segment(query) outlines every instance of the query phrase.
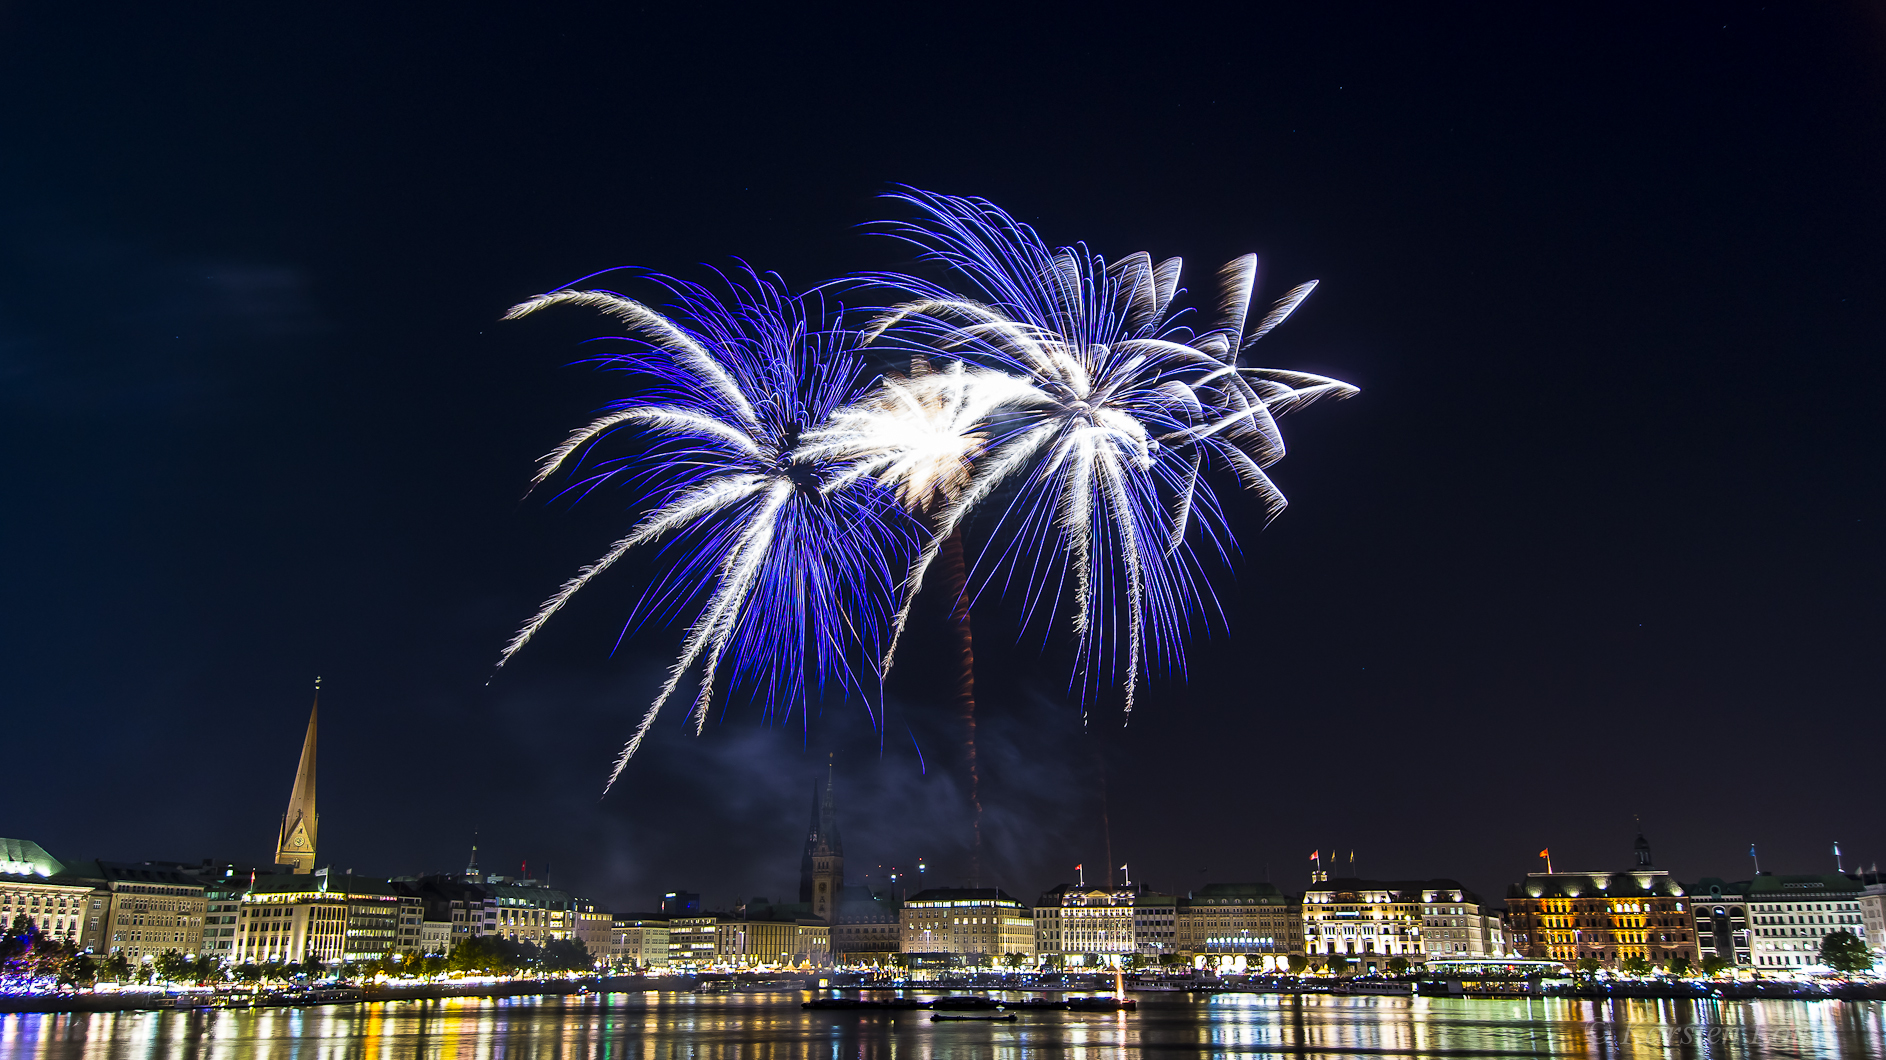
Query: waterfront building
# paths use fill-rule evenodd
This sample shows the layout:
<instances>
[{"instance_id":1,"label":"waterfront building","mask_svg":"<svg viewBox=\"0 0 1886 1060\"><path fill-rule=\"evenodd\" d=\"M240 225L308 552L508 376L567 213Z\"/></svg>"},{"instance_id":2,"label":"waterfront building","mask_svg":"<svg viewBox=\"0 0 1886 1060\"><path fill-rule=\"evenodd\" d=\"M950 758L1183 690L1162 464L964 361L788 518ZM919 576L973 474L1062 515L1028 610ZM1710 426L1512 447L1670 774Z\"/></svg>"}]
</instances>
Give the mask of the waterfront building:
<instances>
[{"instance_id":1,"label":"waterfront building","mask_svg":"<svg viewBox=\"0 0 1886 1060\"><path fill-rule=\"evenodd\" d=\"M722 915L715 913L699 913L695 915L669 917L669 963L671 967L686 971L694 971L712 967L716 959L718 927Z\"/></svg>"},{"instance_id":2,"label":"waterfront building","mask_svg":"<svg viewBox=\"0 0 1886 1060\"><path fill-rule=\"evenodd\" d=\"M1014 953L1028 958L1035 955L1035 932L1028 908L998 888L930 888L905 901L900 912L900 947L903 954L946 955L970 964L985 964ZM1131 908L1129 903L1126 914L1130 924Z\"/></svg>"},{"instance_id":3,"label":"waterfront building","mask_svg":"<svg viewBox=\"0 0 1886 1060\"><path fill-rule=\"evenodd\" d=\"M1844 930L1867 942L1861 904L1867 887L1857 878L1843 874L1809 875L1780 875L1761 873L1741 887L1746 896L1751 930L1753 970L1759 973L1794 972L1820 968L1819 945L1827 935Z\"/></svg>"},{"instance_id":4,"label":"waterfront building","mask_svg":"<svg viewBox=\"0 0 1886 1060\"><path fill-rule=\"evenodd\" d=\"M1628 958L1641 958L1656 967L1666 967L1678 957L1699 962L1694 914L1686 888L1653 865L1648 842L1640 833L1634 845L1635 868L1624 872L1529 873L1525 881L1508 887L1509 940L1520 956L1572 963L1590 958L1609 968Z\"/></svg>"},{"instance_id":5,"label":"waterfront building","mask_svg":"<svg viewBox=\"0 0 1886 1060\"><path fill-rule=\"evenodd\" d=\"M216 877L205 879L205 899L206 903L199 954L223 961L233 959L241 895L249 887L246 879L240 881Z\"/></svg>"},{"instance_id":6,"label":"waterfront building","mask_svg":"<svg viewBox=\"0 0 1886 1060\"><path fill-rule=\"evenodd\" d=\"M1118 966L1124 957L1135 952L1135 899L1140 896L1138 889L1062 884L1042 894L1032 910L1033 952L1041 962L1062 967L1083 967Z\"/></svg>"},{"instance_id":7,"label":"waterfront building","mask_svg":"<svg viewBox=\"0 0 1886 1060\"><path fill-rule=\"evenodd\" d=\"M308 873L313 871L316 863L316 846L318 827L315 778L319 679L313 708L312 707L287 811L283 815L276 846L275 862L291 873Z\"/></svg>"},{"instance_id":8,"label":"waterfront building","mask_svg":"<svg viewBox=\"0 0 1886 1060\"><path fill-rule=\"evenodd\" d=\"M422 931L422 952L433 953L443 923L445 938L442 949L435 952L448 954L454 946L467 939L497 932L498 900L492 888L466 881L476 875L474 853L473 870L462 876L424 876L413 879L396 881L403 889L419 898L423 908Z\"/></svg>"},{"instance_id":9,"label":"waterfront building","mask_svg":"<svg viewBox=\"0 0 1886 1060\"><path fill-rule=\"evenodd\" d=\"M608 910L602 909L592 900L578 897L572 900L569 923L572 937L581 942L593 960L604 961L608 959L614 944L615 917Z\"/></svg>"},{"instance_id":10,"label":"waterfront building","mask_svg":"<svg viewBox=\"0 0 1886 1060\"><path fill-rule=\"evenodd\" d=\"M831 927L819 918L771 915L776 906L751 904L739 913L707 913L697 916L670 919L668 931L669 965L688 972L710 969L743 970L747 969L826 966L831 958Z\"/></svg>"},{"instance_id":11,"label":"waterfront building","mask_svg":"<svg viewBox=\"0 0 1886 1060\"><path fill-rule=\"evenodd\" d=\"M900 904L886 895L881 895L864 886L850 886L843 889L831 927L832 962L838 967L887 966L900 951Z\"/></svg>"},{"instance_id":12,"label":"waterfront building","mask_svg":"<svg viewBox=\"0 0 1886 1060\"><path fill-rule=\"evenodd\" d=\"M89 951L100 954L121 953L134 963L174 950L185 955L199 954L208 902L205 883L196 876L154 863L98 862L87 862L71 875L94 880L93 908L101 914L96 932L85 941Z\"/></svg>"},{"instance_id":13,"label":"waterfront building","mask_svg":"<svg viewBox=\"0 0 1886 1060\"><path fill-rule=\"evenodd\" d=\"M1886 875L1881 875L1876 866L1873 871L1860 874L1863 891L1859 901L1862 924L1865 930L1865 939L1871 952L1878 958L1886 955Z\"/></svg>"},{"instance_id":14,"label":"waterfront building","mask_svg":"<svg viewBox=\"0 0 1886 1060\"><path fill-rule=\"evenodd\" d=\"M87 916L93 914L95 883L66 875L64 865L33 841L0 838L0 930L10 930L22 917L46 935L83 945ZM100 895L94 920L102 918L105 898Z\"/></svg>"},{"instance_id":15,"label":"waterfront building","mask_svg":"<svg viewBox=\"0 0 1886 1060\"><path fill-rule=\"evenodd\" d=\"M1195 963L1272 970L1288 967L1288 956L1305 952L1303 900L1284 893L1269 882L1209 884L1175 903L1174 952L1191 957Z\"/></svg>"},{"instance_id":16,"label":"waterfront building","mask_svg":"<svg viewBox=\"0 0 1886 1060\"><path fill-rule=\"evenodd\" d=\"M1147 892L1137 895L1133 900L1133 936L1134 952L1144 959L1171 955L1177 952L1176 924L1178 899L1174 895Z\"/></svg>"},{"instance_id":17,"label":"waterfront building","mask_svg":"<svg viewBox=\"0 0 1886 1060\"><path fill-rule=\"evenodd\" d=\"M811 820L802 856L799 901L807 907L811 916L833 923L844 886L844 857L842 840L835 820L834 769L828 763L828 774L821 799L818 782L814 782Z\"/></svg>"},{"instance_id":18,"label":"waterfront building","mask_svg":"<svg viewBox=\"0 0 1886 1060\"><path fill-rule=\"evenodd\" d=\"M607 957L612 964L630 966L638 970L667 969L670 964L670 928L668 919L646 914L613 916L612 938Z\"/></svg>"},{"instance_id":19,"label":"waterfront building","mask_svg":"<svg viewBox=\"0 0 1886 1060\"><path fill-rule=\"evenodd\" d=\"M418 953L427 956L448 956L454 943L453 926L452 921L421 918Z\"/></svg>"},{"instance_id":20,"label":"waterfront building","mask_svg":"<svg viewBox=\"0 0 1886 1060\"><path fill-rule=\"evenodd\" d=\"M1735 883L1712 877L1702 879L1688 886L1699 962L1712 956L1719 958L1731 969L1746 969L1753 966L1753 938L1746 903L1747 882Z\"/></svg>"},{"instance_id":21,"label":"waterfront building","mask_svg":"<svg viewBox=\"0 0 1886 1060\"><path fill-rule=\"evenodd\" d=\"M574 937L574 900L567 892L545 886L535 880L512 880L501 877L486 877L493 882L486 887L495 900L495 917L494 932L512 941L526 941L540 946L553 939Z\"/></svg>"},{"instance_id":22,"label":"waterfront building","mask_svg":"<svg viewBox=\"0 0 1886 1060\"><path fill-rule=\"evenodd\" d=\"M1305 956L1325 967L1333 956L1356 962L1364 971L1381 972L1389 960L1399 958L1416 964L1443 943L1427 938L1429 930L1442 930L1441 924L1480 918L1480 899L1452 879L1398 881L1323 877L1305 892L1300 908ZM1459 928L1460 933L1464 940L1468 929Z\"/></svg>"},{"instance_id":23,"label":"waterfront building","mask_svg":"<svg viewBox=\"0 0 1886 1060\"><path fill-rule=\"evenodd\" d=\"M387 881L323 870L310 874L281 874L260 878L240 899L234 960L238 963L263 963L271 961L302 961L312 957L326 963L361 961L421 953L420 933L425 910L422 899Z\"/></svg>"}]
</instances>

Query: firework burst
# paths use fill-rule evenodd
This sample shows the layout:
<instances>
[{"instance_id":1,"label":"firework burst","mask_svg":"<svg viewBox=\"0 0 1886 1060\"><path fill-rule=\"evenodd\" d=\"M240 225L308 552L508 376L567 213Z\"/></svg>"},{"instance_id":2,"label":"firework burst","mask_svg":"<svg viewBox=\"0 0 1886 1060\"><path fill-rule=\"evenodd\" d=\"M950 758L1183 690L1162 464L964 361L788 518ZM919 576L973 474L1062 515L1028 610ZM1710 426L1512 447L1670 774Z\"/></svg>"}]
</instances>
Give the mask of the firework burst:
<instances>
[{"instance_id":1,"label":"firework burst","mask_svg":"<svg viewBox=\"0 0 1886 1060\"><path fill-rule=\"evenodd\" d=\"M1240 366L1240 353L1290 315L1315 284L1296 287L1253 328L1246 323L1257 272L1254 255L1236 259L1222 269L1216 320L1204 329L1178 324L1179 258L1157 263L1141 252L1108 264L1081 246L1054 248L991 203L912 190L895 196L923 212L920 221L887 223L884 228L970 281L983 297L978 301L919 278L885 277L913 299L879 317L866 332L871 341L889 337L987 366L1011 378L991 414L989 455L933 519L933 534L906 580L883 667L888 668L924 572L968 514L1005 486L1013 491L997 518L998 549L989 575L1023 587L1024 618L1051 620L1065 596L1071 596L1077 680L1085 696L1107 679L1122 684L1129 715L1144 671L1183 668L1183 634L1199 607L1215 607L1193 543L1195 539L1226 559L1232 544L1216 495L1202 472L1214 465L1228 468L1276 514L1286 501L1263 470L1285 454L1275 417L1325 396L1348 397L1356 388L1321 376Z\"/></svg>"},{"instance_id":2,"label":"firework burst","mask_svg":"<svg viewBox=\"0 0 1886 1060\"><path fill-rule=\"evenodd\" d=\"M692 710L694 731L701 732L723 667L730 687L748 686L764 704L768 719L804 709L812 690L834 680L847 692L867 693L878 684L875 668L897 582L915 552L918 528L885 485L827 449L807 445L834 412L859 399L857 336L830 324L818 298L791 295L776 277L747 271L727 283L727 302L698 284L650 275L677 303L669 315L611 291L563 289L520 303L505 316L512 320L558 304L588 305L621 319L630 334L613 337L626 348L595 359L603 367L629 372L650 385L613 405L546 455L532 483L539 485L561 470L579 468L597 445L625 431L637 440L631 453L593 463L564 492L582 496L607 482L622 481L647 494L647 508L627 534L558 589L502 650L500 668L578 592L635 548L661 543L666 569L637 605L629 624L695 610L676 662L613 766L605 793L635 753L664 705L698 663L699 683Z\"/></svg>"}]
</instances>

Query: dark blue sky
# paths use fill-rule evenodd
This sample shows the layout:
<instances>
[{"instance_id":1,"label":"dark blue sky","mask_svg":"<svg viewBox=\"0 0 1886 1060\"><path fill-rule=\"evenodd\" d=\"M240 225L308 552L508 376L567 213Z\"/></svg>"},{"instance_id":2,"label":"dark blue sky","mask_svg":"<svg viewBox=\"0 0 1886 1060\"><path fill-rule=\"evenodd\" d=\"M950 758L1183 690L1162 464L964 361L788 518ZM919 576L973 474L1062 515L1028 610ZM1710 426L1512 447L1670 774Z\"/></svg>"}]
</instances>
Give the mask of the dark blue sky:
<instances>
[{"instance_id":1,"label":"dark blue sky","mask_svg":"<svg viewBox=\"0 0 1886 1060\"><path fill-rule=\"evenodd\" d=\"M627 910L668 888L778 897L793 886L809 779L838 751L842 824L854 867L929 859L943 883L965 872L960 733L940 696L935 626L894 682L884 749L858 704L828 704L808 728L768 729L739 701L699 740L666 725L605 802L598 784L674 651L678 630L649 630L609 655L641 573L595 586L489 687L495 652L535 604L624 525L626 496L569 507L522 497L534 460L621 384L573 364L602 323L576 311L499 325L507 305L601 268L630 263L682 274L735 254L799 283L904 263L894 245L860 235L892 181L993 198L1055 240L1186 257L1195 289L1218 261L1256 250L1268 297L1312 276L1324 284L1264 350L1269 362L1353 380L1365 393L1285 421L1292 452L1274 471L1294 505L1265 531L1243 512L1243 565L1220 585L1232 628L1195 644L1191 682L1154 684L1128 730L1105 702L1084 731L1057 656L1004 646L1001 605L978 611L990 881L1025 896L1105 860L1103 789L1115 863L1166 889L1261 875L1299 885L1310 847L1354 849L1365 874L1456 877L1497 894L1549 844L1560 868L1622 864L1639 813L1664 865L1688 877L1742 872L1751 839L1775 870L1831 869L1830 846L1886 861L1875 796L1882 746L1881 353L1886 341L1886 22L1876 5L1273 6L877 8L846 15L797 6L10 4L0 14L0 701L10 784L0 828L65 856L263 859L289 790L313 675L324 676L323 859L367 873L461 868L475 829L490 867L552 863L554 879Z\"/></svg>"}]
</instances>

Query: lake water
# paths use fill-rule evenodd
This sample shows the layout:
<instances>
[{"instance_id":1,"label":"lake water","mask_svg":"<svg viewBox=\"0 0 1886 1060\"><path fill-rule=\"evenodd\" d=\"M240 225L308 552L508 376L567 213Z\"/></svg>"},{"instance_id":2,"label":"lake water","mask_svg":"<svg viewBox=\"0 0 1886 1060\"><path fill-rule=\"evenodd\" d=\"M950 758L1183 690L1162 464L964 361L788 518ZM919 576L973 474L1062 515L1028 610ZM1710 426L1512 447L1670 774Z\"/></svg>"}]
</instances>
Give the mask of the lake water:
<instances>
[{"instance_id":1,"label":"lake water","mask_svg":"<svg viewBox=\"0 0 1886 1060\"><path fill-rule=\"evenodd\" d=\"M804 1011L800 994L703 995L652 993L492 1000L469 998L247 1011L0 1015L0 1060L410 1060L643 1060L746 1058L809 1060L1237 1055L1319 1057L1796 1057L1886 1058L1886 1002L1478 1000L1222 994L1208 999L1141 995L1137 1014L1022 1013L1016 1023L931 1023L926 1012Z\"/></svg>"}]
</instances>

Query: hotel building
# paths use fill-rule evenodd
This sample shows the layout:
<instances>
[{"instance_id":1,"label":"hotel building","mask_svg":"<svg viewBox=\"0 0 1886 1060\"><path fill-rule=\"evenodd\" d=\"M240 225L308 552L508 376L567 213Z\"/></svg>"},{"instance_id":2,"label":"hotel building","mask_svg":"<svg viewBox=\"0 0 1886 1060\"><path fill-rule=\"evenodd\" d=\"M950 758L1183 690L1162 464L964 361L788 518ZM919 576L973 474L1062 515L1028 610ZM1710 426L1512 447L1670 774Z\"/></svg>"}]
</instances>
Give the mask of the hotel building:
<instances>
[{"instance_id":1,"label":"hotel building","mask_svg":"<svg viewBox=\"0 0 1886 1060\"><path fill-rule=\"evenodd\" d=\"M904 903L900 912L901 953L968 958L964 963L978 964L1011 954L1033 956L1036 951L1035 929L1027 908L1001 890L992 888L933 888L919 892ZM1132 906L1128 903L1124 910L1130 930Z\"/></svg>"},{"instance_id":2,"label":"hotel building","mask_svg":"<svg viewBox=\"0 0 1886 1060\"><path fill-rule=\"evenodd\" d=\"M1628 958L1641 958L1653 966L1666 967L1679 956L1694 964L1700 960L1694 910L1686 888L1653 866L1649 844L1641 833L1634 843L1635 868L1627 872L1533 873L1508 889L1509 939L1520 956L1572 963L1591 958L1610 968Z\"/></svg>"},{"instance_id":3,"label":"hotel building","mask_svg":"<svg viewBox=\"0 0 1886 1060\"><path fill-rule=\"evenodd\" d=\"M1866 885L1845 874L1779 876L1765 873L1740 886L1745 894L1750 923L1753 970L1757 972L1799 971L1820 966L1819 948L1825 936L1845 930L1866 942L1868 938L1861 907Z\"/></svg>"},{"instance_id":4,"label":"hotel building","mask_svg":"<svg viewBox=\"0 0 1886 1060\"><path fill-rule=\"evenodd\" d=\"M1038 900L1029 923L1033 954L1043 963L1068 967L1117 966L1125 956L1136 953L1136 900L1141 896L1138 888L1108 888L1063 884L1044 893ZM912 951L906 933L906 952Z\"/></svg>"},{"instance_id":5,"label":"hotel building","mask_svg":"<svg viewBox=\"0 0 1886 1060\"><path fill-rule=\"evenodd\" d=\"M1338 878L1317 883L1303 895L1302 910L1305 955L1325 966L1333 956L1355 961L1370 971L1381 971L1389 959L1400 958L1416 964L1429 955L1482 956L1499 954L1492 940L1502 936L1487 929L1486 922L1498 918L1482 910L1481 898L1451 879L1396 881Z\"/></svg>"},{"instance_id":6,"label":"hotel building","mask_svg":"<svg viewBox=\"0 0 1886 1060\"><path fill-rule=\"evenodd\" d=\"M1305 953L1305 938L1300 899L1283 893L1270 882L1209 884L1175 903L1175 952L1192 956L1196 963L1214 962L1226 966L1270 970L1288 967L1288 955Z\"/></svg>"}]
</instances>

